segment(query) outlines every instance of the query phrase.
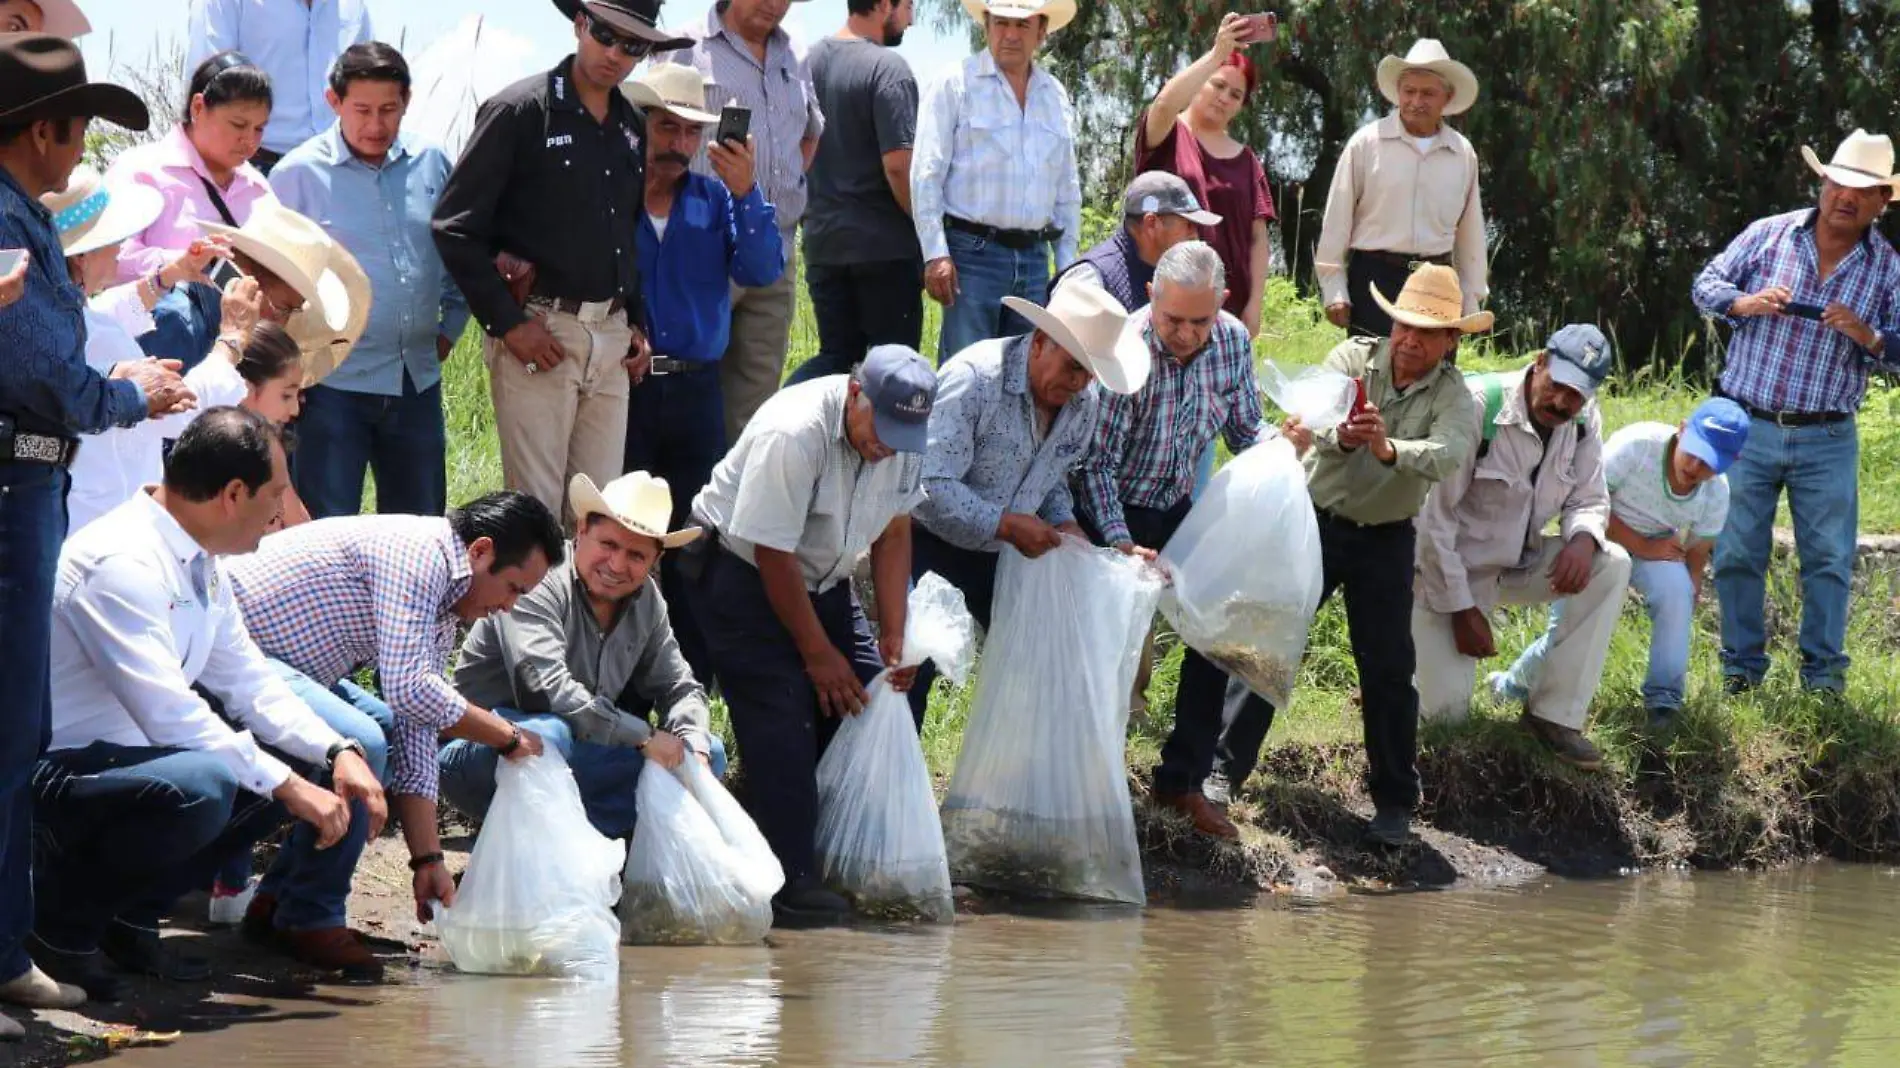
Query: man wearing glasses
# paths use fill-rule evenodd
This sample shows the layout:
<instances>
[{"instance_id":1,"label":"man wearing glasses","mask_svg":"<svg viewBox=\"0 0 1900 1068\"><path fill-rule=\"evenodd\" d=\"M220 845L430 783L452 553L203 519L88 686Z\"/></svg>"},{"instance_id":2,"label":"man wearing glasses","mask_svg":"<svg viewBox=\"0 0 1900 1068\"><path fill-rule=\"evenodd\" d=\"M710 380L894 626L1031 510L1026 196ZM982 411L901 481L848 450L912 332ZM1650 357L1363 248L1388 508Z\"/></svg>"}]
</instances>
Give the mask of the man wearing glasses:
<instances>
[{"instance_id":1,"label":"man wearing glasses","mask_svg":"<svg viewBox=\"0 0 1900 1068\"><path fill-rule=\"evenodd\" d=\"M579 473L602 485L621 474L630 378L644 377L652 354L637 324L644 318L636 258L636 228L642 208L646 148L644 118L617 88L648 51L687 44L657 28L660 0L587 0L573 16L577 52L551 71L514 84L483 104L464 154L446 182L432 221L439 255L488 336L484 351L495 411L505 486L536 496L557 514L566 514L565 487Z\"/></svg>"}]
</instances>

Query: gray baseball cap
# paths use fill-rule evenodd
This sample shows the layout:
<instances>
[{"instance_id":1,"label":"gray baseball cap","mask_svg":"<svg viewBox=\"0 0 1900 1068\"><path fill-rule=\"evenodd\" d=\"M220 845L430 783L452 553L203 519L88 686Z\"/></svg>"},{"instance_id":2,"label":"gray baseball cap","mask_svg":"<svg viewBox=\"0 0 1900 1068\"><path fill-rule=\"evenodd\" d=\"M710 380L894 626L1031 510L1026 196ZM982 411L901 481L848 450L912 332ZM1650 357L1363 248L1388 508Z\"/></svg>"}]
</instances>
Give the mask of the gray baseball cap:
<instances>
[{"instance_id":1,"label":"gray baseball cap","mask_svg":"<svg viewBox=\"0 0 1900 1068\"><path fill-rule=\"evenodd\" d=\"M1569 324L1557 331L1544 346L1549 359L1549 371L1553 379L1580 392L1586 398L1594 397L1596 390L1612 371L1613 355L1610 342L1596 326L1588 324Z\"/></svg>"},{"instance_id":2,"label":"gray baseball cap","mask_svg":"<svg viewBox=\"0 0 1900 1068\"><path fill-rule=\"evenodd\" d=\"M863 392L871 400L878 439L893 451L919 454L926 451L929 419L938 387L938 378L927 362L913 350L904 345L882 345L870 349L860 371Z\"/></svg>"},{"instance_id":3,"label":"gray baseball cap","mask_svg":"<svg viewBox=\"0 0 1900 1068\"><path fill-rule=\"evenodd\" d=\"M1124 215L1137 218L1148 214L1181 216L1198 225L1214 227L1222 222L1223 216L1204 210L1188 184L1180 177L1164 171L1148 171L1137 176L1128 186L1124 198Z\"/></svg>"}]
</instances>

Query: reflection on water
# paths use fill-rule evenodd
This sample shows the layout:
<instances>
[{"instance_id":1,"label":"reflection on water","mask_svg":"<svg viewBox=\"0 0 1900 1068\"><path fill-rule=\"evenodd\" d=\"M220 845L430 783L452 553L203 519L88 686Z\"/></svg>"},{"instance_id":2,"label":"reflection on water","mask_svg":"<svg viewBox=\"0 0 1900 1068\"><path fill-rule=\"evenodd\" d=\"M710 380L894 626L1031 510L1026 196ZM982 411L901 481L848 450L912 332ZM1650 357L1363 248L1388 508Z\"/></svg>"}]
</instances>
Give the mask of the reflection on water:
<instances>
[{"instance_id":1,"label":"reflection on water","mask_svg":"<svg viewBox=\"0 0 1900 1068\"><path fill-rule=\"evenodd\" d=\"M1306 908L1270 901L1250 910L1117 912L968 918L953 929L789 933L770 949L626 949L619 987L452 976L383 992L381 1003L326 1019L247 1024L119 1059L130 1067L251 1063L299 1067L399 1064L407 1068L591 1068L595 1066L1125 1066L1525 1064L1553 1065L1900 1064L1900 872L1872 867L1822 867L1760 876L1662 875L1589 884L1554 880L1524 890L1361 897Z\"/></svg>"}]
</instances>

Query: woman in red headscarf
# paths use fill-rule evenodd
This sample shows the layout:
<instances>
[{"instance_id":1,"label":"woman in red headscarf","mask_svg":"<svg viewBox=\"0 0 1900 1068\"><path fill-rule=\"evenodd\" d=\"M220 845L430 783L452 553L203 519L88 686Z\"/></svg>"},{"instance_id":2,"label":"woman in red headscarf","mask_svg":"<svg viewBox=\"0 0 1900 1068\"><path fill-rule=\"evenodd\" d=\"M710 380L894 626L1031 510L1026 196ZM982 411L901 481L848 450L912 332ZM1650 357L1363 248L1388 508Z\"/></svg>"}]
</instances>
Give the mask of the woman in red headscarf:
<instances>
[{"instance_id":1,"label":"woman in red headscarf","mask_svg":"<svg viewBox=\"0 0 1900 1068\"><path fill-rule=\"evenodd\" d=\"M1263 168L1254 152L1229 134L1229 127L1256 88L1256 70L1242 47L1273 40L1276 32L1271 19L1230 13L1223 18L1211 50L1168 81L1140 119L1135 148L1135 171L1164 170L1185 179L1205 209L1223 216L1221 225L1203 229L1202 237L1219 253L1227 272L1229 295L1225 309L1243 320L1251 335L1259 333L1262 291L1271 260L1267 223L1276 216Z\"/></svg>"}]
</instances>

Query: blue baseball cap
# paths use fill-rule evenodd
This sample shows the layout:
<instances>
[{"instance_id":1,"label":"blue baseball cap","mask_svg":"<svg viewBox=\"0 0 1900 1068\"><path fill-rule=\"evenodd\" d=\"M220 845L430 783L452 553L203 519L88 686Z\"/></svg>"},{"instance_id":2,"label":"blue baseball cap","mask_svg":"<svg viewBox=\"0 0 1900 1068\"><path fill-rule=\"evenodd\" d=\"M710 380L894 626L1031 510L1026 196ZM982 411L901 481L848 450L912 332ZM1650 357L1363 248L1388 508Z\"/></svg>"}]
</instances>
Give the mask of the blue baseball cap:
<instances>
[{"instance_id":1,"label":"blue baseball cap","mask_svg":"<svg viewBox=\"0 0 1900 1068\"><path fill-rule=\"evenodd\" d=\"M1588 324L1571 324L1563 327L1550 337L1544 349L1549 357L1548 368L1553 379L1580 392L1586 399L1594 397L1596 390L1612 370L1613 354L1609 340L1596 326Z\"/></svg>"},{"instance_id":2,"label":"blue baseball cap","mask_svg":"<svg viewBox=\"0 0 1900 1068\"><path fill-rule=\"evenodd\" d=\"M1704 402L1691 414L1680 434L1678 446L1684 452L1701 460L1718 474L1724 473L1739 457L1745 446L1751 423L1750 416L1738 403L1725 398L1713 398Z\"/></svg>"},{"instance_id":3,"label":"blue baseball cap","mask_svg":"<svg viewBox=\"0 0 1900 1068\"><path fill-rule=\"evenodd\" d=\"M860 371L861 389L872 403L877 436L884 445L898 452L921 453L926 451L929 419L938 387L937 376L928 363L913 349L902 345L882 345L870 349Z\"/></svg>"}]
</instances>

